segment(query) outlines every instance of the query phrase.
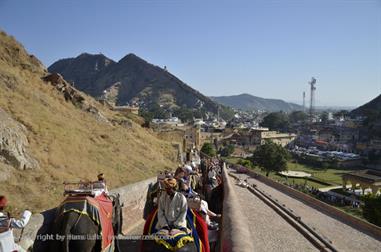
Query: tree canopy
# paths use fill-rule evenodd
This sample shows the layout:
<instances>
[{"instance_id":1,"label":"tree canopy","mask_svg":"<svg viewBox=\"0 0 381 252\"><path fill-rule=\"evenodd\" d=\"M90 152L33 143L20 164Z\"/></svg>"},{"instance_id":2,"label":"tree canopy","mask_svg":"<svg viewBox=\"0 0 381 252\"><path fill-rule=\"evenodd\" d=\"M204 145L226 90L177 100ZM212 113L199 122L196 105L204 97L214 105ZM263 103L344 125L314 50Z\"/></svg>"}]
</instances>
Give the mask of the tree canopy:
<instances>
[{"instance_id":1,"label":"tree canopy","mask_svg":"<svg viewBox=\"0 0 381 252\"><path fill-rule=\"evenodd\" d=\"M301 111L294 111L289 114L289 119L290 123L306 122L308 120L308 116L305 112Z\"/></svg>"},{"instance_id":2,"label":"tree canopy","mask_svg":"<svg viewBox=\"0 0 381 252\"><path fill-rule=\"evenodd\" d=\"M349 111L345 110L341 110L339 111L334 113L333 116L336 118L345 117L349 115Z\"/></svg>"},{"instance_id":3,"label":"tree canopy","mask_svg":"<svg viewBox=\"0 0 381 252\"><path fill-rule=\"evenodd\" d=\"M263 122L262 120L261 126L270 128L271 130L286 131L289 127L289 119L287 114L283 112L273 112L264 117Z\"/></svg>"},{"instance_id":4,"label":"tree canopy","mask_svg":"<svg viewBox=\"0 0 381 252\"><path fill-rule=\"evenodd\" d=\"M266 143L257 147L252 156L251 160L254 164L258 166L266 172L266 176L268 176L270 172L277 172L287 170L287 162L290 158L290 155L287 150L283 147L271 141L266 141Z\"/></svg>"},{"instance_id":5,"label":"tree canopy","mask_svg":"<svg viewBox=\"0 0 381 252\"><path fill-rule=\"evenodd\" d=\"M209 156L213 156L212 157L216 155L216 151L211 143L204 143L204 144L201 149L201 152Z\"/></svg>"},{"instance_id":6,"label":"tree canopy","mask_svg":"<svg viewBox=\"0 0 381 252\"><path fill-rule=\"evenodd\" d=\"M320 116L319 116L322 123L327 123L329 118L329 113L325 111L321 113Z\"/></svg>"},{"instance_id":7,"label":"tree canopy","mask_svg":"<svg viewBox=\"0 0 381 252\"><path fill-rule=\"evenodd\" d=\"M226 145L228 146L224 146L220 151L221 156L226 157L230 156L232 153L233 155L233 153L235 149L234 145Z\"/></svg>"}]
</instances>

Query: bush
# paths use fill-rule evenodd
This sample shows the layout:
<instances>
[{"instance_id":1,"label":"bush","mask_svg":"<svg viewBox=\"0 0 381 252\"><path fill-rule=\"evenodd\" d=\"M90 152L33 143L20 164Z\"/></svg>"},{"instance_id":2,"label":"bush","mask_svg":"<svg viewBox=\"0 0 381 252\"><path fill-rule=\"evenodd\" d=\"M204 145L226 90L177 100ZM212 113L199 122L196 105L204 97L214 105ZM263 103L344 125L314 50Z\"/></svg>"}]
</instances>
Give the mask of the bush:
<instances>
[{"instance_id":1,"label":"bush","mask_svg":"<svg viewBox=\"0 0 381 252\"><path fill-rule=\"evenodd\" d=\"M238 162L238 164L246 167L250 168L254 167L253 163L249 160L247 159L240 159Z\"/></svg>"},{"instance_id":2,"label":"bush","mask_svg":"<svg viewBox=\"0 0 381 252\"><path fill-rule=\"evenodd\" d=\"M204 143L204 144L201 149L201 152L207 155L212 157L216 155L216 150L214 149L212 144L210 143Z\"/></svg>"},{"instance_id":3,"label":"bush","mask_svg":"<svg viewBox=\"0 0 381 252\"><path fill-rule=\"evenodd\" d=\"M230 156L234 151L235 148L234 145L228 145L226 146L220 150L220 152L221 156L226 157Z\"/></svg>"}]
</instances>

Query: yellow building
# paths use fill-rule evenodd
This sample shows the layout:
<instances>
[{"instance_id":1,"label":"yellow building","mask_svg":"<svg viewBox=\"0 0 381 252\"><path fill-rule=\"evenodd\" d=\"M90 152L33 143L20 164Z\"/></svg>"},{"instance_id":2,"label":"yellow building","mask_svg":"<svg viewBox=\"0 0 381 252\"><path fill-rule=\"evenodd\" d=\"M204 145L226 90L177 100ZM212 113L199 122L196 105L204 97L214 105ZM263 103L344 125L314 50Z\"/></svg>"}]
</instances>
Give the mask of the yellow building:
<instances>
[{"instance_id":1,"label":"yellow building","mask_svg":"<svg viewBox=\"0 0 381 252\"><path fill-rule=\"evenodd\" d=\"M252 144L256 145L260 145L264 144L267 140L270 140L275 143L279 144L284 147L294 140L296 137L296 135L291 133L279 133L275 131L255 130L255 129L251 131L251 138Z\"/></svg>"},{"instance_id":2,"label":"yellow building","mask_svg":"<svg viewBox=\"0 0 381 252\"><path fill-rule=\"evenodd\" d=\"M349 173L347 173L343 175L342 174L343 186L344 191L348 182L351 184L353 189L355 189L356 185L359 185L362 190L364 195L364 193L365 189L370 188L373 194L377 194L377 193L381 188L381 173L380 171L372 170L366 170L362 171L358 171Z\"/></svg>"}]
</instances>

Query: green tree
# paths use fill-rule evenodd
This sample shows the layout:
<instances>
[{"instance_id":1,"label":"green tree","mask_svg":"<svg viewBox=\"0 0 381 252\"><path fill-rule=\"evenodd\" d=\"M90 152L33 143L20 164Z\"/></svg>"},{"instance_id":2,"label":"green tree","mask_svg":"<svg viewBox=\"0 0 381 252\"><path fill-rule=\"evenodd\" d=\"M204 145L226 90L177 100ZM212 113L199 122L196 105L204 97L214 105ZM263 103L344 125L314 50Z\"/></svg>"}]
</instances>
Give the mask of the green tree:
<instances>
[{"instance_id":1,"label":"green tree","mask_svg":"<svg viewBox=\"0 0 381 252\"><path fill-rule=\"evenodd\" d=\"M248 159L240 159L238 162L238 164L243 166L251 168L253 167L253 163Z\"/></svg>"},{"instance_id":2,"label":"green tree","mask_svg":"<svg viewBox=\"0 0 381 252\"><path fill-rule=\"evenodd\" d=\"M306 122L308 120L308 116L305 112L301 111L294 111L289 114L289 119L290 123Z\"/></svg>"},{"instance_id":3,"label":"green tree","mask_svg":"<svg viewBox=\"0 0 381 252\"><path fill-rule=\"evenodd\" d=\"M323 123L327 123L328 121L328 116L329 118L328 113L328 112L325 111L320 114L320 118L322 122Z\"/></svg>"},{"instance_id":4,"label":"green tree","mask_svg":"<svg viewBox=\"0 0 381 252\"><path fill-rule=\"evenodd\" d=\"M224 147L223 147L220 152L221 156L226 157L230 156L234 151L235 149L234 145L228 145Z\"/></svg>"},{"instance_id":5,"label":"green tree","mask_svg":"<svg viewBox=\"0 0 381 252\"><path fill-rule=\"evenodd\" d=\"M192 109L188 108L184 106L180 108L179 108L174 111L174 116L176 116L183 122L188 122L192 121L194 116L194 111L193 113Z\"/></svg>"},{"instance_id":6,"label":"green tree","mask_svg":"<svg viewBox=\"0 0 381 252\"><path fill-rule=\"evenodd\" d=\"M338 119L338 118L343 117L345 117L349 115L349 111L345 110L341 110L333 114L334 117Z\"/></svg>"},{"instance_id":7,"label":"green tree","mask_svg":"<svg viewBox=\"0 0 381 252\"><path fill-rule=\"evenodd\" d=\"M145 122L143 126L145 127L149 127L150 125L150 123L154 117L153 113L142 109L139 109L139 116L143 117Z\"/></svg>"},{"instance_id":8,"label":"green tree","mask_svg":"<svg viewBox=\"0 0 381 252\"><path fill-rule=\"evenodd\" d=\"M363 209L363 214L364 218L368 220L370 222L376 225L381 226L381 196L376 196L371 194L363 197L364 204Z\"/></svg>"},{"instance_id":9,"label":"green tree","mask_svg":"<svg viewBox=\"0 0 381 252\"><path fill-rule=\"evenodd\" d=\"M266 172L266 176L268 176L270 172L277 172L287 170L287 162L290 158L289 152L283 147L271 141L266 141L266 143L258 147L254 152L251 160L253 164L258 166Z\"/></svg>"},{"instance_id":10,"label":"green tree","mask_svg":"<svg viewBox=\"0 0 381 252\"><path fill-rule=\"evenodd\" d=\"M270 128L271 130L286 131L289 127L289 119L286 113L282 112L273 112L264 117L263 122L262 120L261 126Z\"/></svg>"},{"instance_id":11,"label":"green tree","mask_svg":"<svg viewBox=\"0 0 381 252\"><path fill-rule=\"evenodd\" d=\"M216 155L216 151L211 143L204 143L204 144L201 149L201 152L209 156L213 156L212 157Z\"/></svg>"}]
</instances>

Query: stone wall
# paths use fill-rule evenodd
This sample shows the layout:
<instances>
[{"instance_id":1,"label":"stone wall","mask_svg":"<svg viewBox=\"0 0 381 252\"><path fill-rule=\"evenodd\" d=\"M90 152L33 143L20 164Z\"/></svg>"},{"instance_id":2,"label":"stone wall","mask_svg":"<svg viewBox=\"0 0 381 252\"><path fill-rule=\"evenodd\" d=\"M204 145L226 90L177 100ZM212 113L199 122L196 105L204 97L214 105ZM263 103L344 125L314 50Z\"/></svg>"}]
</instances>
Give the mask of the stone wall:
<instances>
[{"instance_id":1,"label":"stone wall","mask_svg":"<svg viewBox=\"0 0 381 252\"><path fill-rule=\"evenodd\" d=\"M243 216L243 210L238 203L236 193L234 188L225 168L224 166L222 175L224 186L223 216L222 222L221 243L222 243L220 247L222 252L228 252L232 251L236 252L245 251L255 251L252 242L251 236L248 225Z\"/></svg>"},{"instance_id":2,"label":"stone wall","mask_svg":"<svg viewBox=\"0 0 381 252\"><path fill-rule=\"evenodd\" d=\"M147 190L150 183L155 183L157 178L155 177L149 179L132 184L112 190L113 193L119 193L121 201L124 205L122 209L123 213L123 223L122 230L124 234L133 234L130 232L137 228L136 227L140 225L144 225L143 212L146 199Z\"/></svg>"}]
</instances>

